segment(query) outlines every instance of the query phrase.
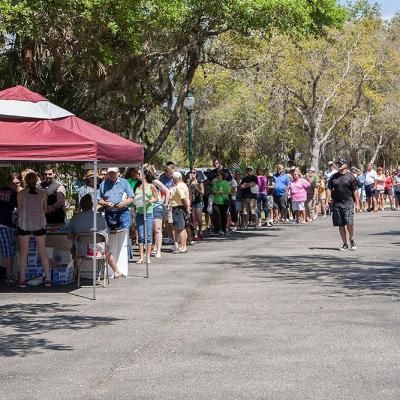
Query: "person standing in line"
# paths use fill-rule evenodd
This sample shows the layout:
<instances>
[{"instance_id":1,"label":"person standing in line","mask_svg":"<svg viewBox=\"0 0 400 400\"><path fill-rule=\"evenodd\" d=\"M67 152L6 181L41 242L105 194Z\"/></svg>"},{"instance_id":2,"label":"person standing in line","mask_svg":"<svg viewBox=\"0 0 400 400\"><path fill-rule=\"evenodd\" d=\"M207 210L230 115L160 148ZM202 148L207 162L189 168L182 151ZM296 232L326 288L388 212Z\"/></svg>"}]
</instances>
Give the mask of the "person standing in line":
<instances>
[{"instance_id":1,"label":"person standing in line","mask_svg":"<svg viewBox=\"0 0 400 400\"><path fill-rule=\"evenodd\" d=\"M322 218L326 218L326 214L327 212L325 208L326 194L326 185L325 180L323 176L322 171L319 171L318 195L318 207L320 210L322 217Z\"/></svg>"},{"instance_id":2,"label":"person standing in line","mask_svg":"<svg viewBox=\"0 0 400 400\"><path fill-rule=\"evenodd\" d=\"M100 184L100 188L98 196L98 205L105 208L105 217L107 224L111 230L122 229L129 229L131 222L131 215L128 207L132 204L134 195L132 189L127 180L119 176L119 168L115 167L110 167L107 171L107 179Z\"/></svg>"},{"instance_id":3,"label":"person standing in line","mask_svg":"<svg viewBox=\"0 0 400 400\"><path fill-rule=\"evenodd\" d=\"M214 227L214 233L218 234L221 236L226 235L227 229L227 215L229 204L229 195L231 191L230 183L224 180L225 176L224 172L217 170L216 179L213 183L212 187L212 191L214 199L213 201Z\"/></svg>"},{"instance_id":4,"label":"person standing in line","mask_svg":"<svg viewBox=\"0 0 400 400\"><path fill-rule=\"evenodd\" d=\"M300 177L299 171L295 169L293 172L293 179L290 185L290 193L292 201L292 206L295 216L295 223L299 224L301 218L303 224L307 223L306 219L305 202L307 199L307 190L310 185L309 181Z\"/></svg>"},{"instance_id":5,"label":"person standing in line","mask_svg":"<svg viewBox=\"0 0 400 400\"><path fill-rule=\"evenodd\" d=\"M265 219L265 224L267 224L269 217L268 201L267 190L267 178L265 175L265 171L261 168L257 168L256 172L258 183L259 190L257 196L257 206L258 222L258 226L261 227L262 225L262 211L264 211Z\"/></svg>"},{"instance_id":6,"label":"person standing in line","mask_svg":"<svg viewBox=\"0 0 400 400\"><path fill-rule=\"evenodd\" d=\"M305 205L307 221L312 222L317 219L317 215L318 215L316 211L318 195L318 190L319 178L314 167L312 167L307 171L306 178L310 184L307 189L307 199Z\"/></svg>"},{"instance_id":7,"label":"person standing in line","mask_svg":"<svg viewBox=\"0 0 400 400\"><path fill-rule=\"evenodd\" d=\"M231 192L229 196L229 203L230 201L229 207L228 224L228 228L232 228L232 230L236 230L238 218L238 213L236 207L236 203L238 187L238 183L234 177L229 182L231 188ZM236 171L235 173L235 178L236 176Z\"/></svg>"},{"instance_id":8,"label":"person standing in line","mask_svg":"<svg viewBox=\"0 0 400 400\"><path fill-rule=\"evenodd\" d=\"M192 169L189 173L188 186L191 200L192 210L192 220L194 228L194 241L203 240L202 225L202 212L204 205L203 201L204 191L204 186L200 178L198 171Z\"/></svg>"},{"instance_id":9,"label":"person standing in line","mask_svg":"<svg viewBox=\"0 0 400 400\"><path fill-rule=\"evenodd\" d=\"M400 208L400 166L398 166L396 171L394 173L394 178L393 182L394 192L396 210L399 210Z\"/></svg>"},{"instance_id":10,"label":"person standing in line","mask_svg":"<svg viewBox=\"0 0 400 400\"><path fill-rule=\"evenodd\" d=\"M186 230L187 219L191 212L191 208L189 190L186 184L183 182L181 173L177 171L172 174L175 185L172 191L172 213L174 233L175 247L174 253L187 253L187 242L188 238Z\"/></svg>"},{"instance_id":11,"label":"person standing in line","mask_svg":"<svg viewBox=\"0 0 400 400\"><path fill-rule=\"evenodd\" d=\"M45 274L44 281L44 287L51 287L49 263L45 245L46 241L46 216L48 204L46 191L37 187L38 177L35 173L31 172L25 176L25 182L26 186L23 190L19 191L17 197L18 207L17 211L18 217L18 228L17 232L19 245L19 259L20 263L19 276L19 287L26 288L26 282L25 280L28 250L31 234L35 238L37 248Z\"/></svg>"},{"instance_id":12,"label":"person standing in line","mask_svg":"<svg viewBox=\"0 0 400 400\"><path fill-rule=\"evenodd\" d=\"M334 167L334 163L333 161L329 161L328 163L328 167L326 171L324 173L324 177L326 181L327 183L331 177L332 176L338 172Z\"/></svg>"},{"instance_id":13,"label":"person standing in line","mask_svg":"<svg viewBox=\"0 0 400 400\"><path fill-rule=\"evenodd\" d=\"M65 220L65 206L66 190L62 183L56 180L56 170L52 167L47 167L44 172L45 179L40 184L41 188L47 192L47 205L46 218L47 224L64 224Z\"/></svg>"},{"instance_id":14,"label":"person standing in line","mask_svg":"<svg viewBox=\"0 0 400 400\"><path fill-rule=\"evenodd\" d=\"M369 212L373 211L377 212L377 200L375 194L375 182L377 175L376 171L373 168L373 166L370 162L367 167L367 171L365 175L365 191L368 207L367 211Z\"/></svg>"},{"instance_id":15,"label":"person standing in line","mask_svg":"<svg viewBox=\"0 0 400 400\"><path fill-rule=\"evenodd\" d=\"M89 169L86 173L84 180L86 182L79 188L78 195L78 201L80 204L80 200L87 194L90 194L92 197L93 204L94 203L94 199L98 197L99 190L99 186L100 184L98 182L96 190L94 188L94 171Z\"/></svg>"},{"instance_id":16,"label":"person standing in line","mask_svg":"<svg viewBox=\"0 0 400 400\"><path fill-rule=\"evenodd\" d=\"M151 263L150 258L153 242L153 207L158 201L158 193L156 187L151 183L152 177L146 170L145 176L141 179L139 179L136 189L136 193L133 204L136 210L136 225L138 230L139 240L139 260L136 261L136 264L144 264L144 255L146 252L146 259L147 263ZM146 224L147 247L145 250L145 225ZM144 190L145 202L143 204L143 192ZM146 222L144 217L146 211Z\"/></svg>"},{"instance_id":17,"label":"person standing in line","mask_svg":"<svg viewBox=\"0 0 400 400\"><path fill-rule=\"evenodd\" d=\"M366 210L366 204L365 185L365 174L359 169L357 169L357 178L356 176L358 187L359 196L360 208L360 212L365 212Z\"/></svg>"},{"instance_id":18,"label":"person standing in line","mask_svg":"<svg viewBox=\"0 0 400 400\"><path fill-rule=\"evenodd\" d=\"M282 165L278 165L276 174L274 176L274 190L273 194L274 204L274 223L278 223L279 217L279 212L280 212L283 224L287 222L287 208L289 187L291 182L288 176L284 173L284 169Z\"/></svg>"},{"instance_id":19,"label":"person standing in line","mask_svg":"<svg viewBox=\"0 0 400 400\"><path fill-rule=\"evenodd\" d=\"M383 211L385 206L384 199L385 185L386 177L384 173L383 172L383 168L378 166L377 170L377 174L375 182L375 195L377 203L377 210L379 211Z\"/></svg>"},{"instance_id":20,"label":"person standing in line","mask_svg":"<svg viewBox=\"0 0 400 400\"><path fill-rule=\"evenodd\" d=\"M6 282L8 286L14 283L12 276L12 270L14 258L16 255L16 249L15 234L13 216L17 207L17 191L19 191L20 186L20 175L16 173L12 173L7 178L5 187L0 188L0 254L2 257L2 263L6 270Z\"/></svg>"},{"instance_id":21,"label":"person standing in line","mask_svg":"<svg viewBox=\"0 0 400 400\"><path fill-rule=\"evenodd\" d=\"M385 179L385 186L384 203L384 205L388 199L391 210L395 210L395 206L393 188L393 184L394 178L392 174L391 175L390 170L386 170Z\"/></svg>"},{"instance_id":22,"label":"person standing in line","mask_svg":"<svg viewBox=\"0 0 400 400\"><path fill-rule=\"evenodd\" d=\"M247 230L249 225L250 214L254 218L257 226L257 212L256 208L257 204L258 182L257 178L254 174L254 168L248 165L247 170L247 175L242 178L239 188L241 190L242 202L242 209L244 224L244 229ZM254 194L253 190L257 185L257 190Z\"/></svg>"},{"instance_id":23,"label":"person standing in line","mask_svg":"<svg viewBox=\"0 0 400 400\"><path fill-rule=\"evenodd\" d=\"M271 227L273 226L273 207L274 203L273 196L275 181L272 173L270 173L268 169L265 171L265 175L267 179L267 197L268 203L269 219L267 223L266 222L266 226Z\"/></svg>"},{"instance_id":24,"label":"person standing in line","mask_svg":"<svg viewBox=\"0 0 400 400\"><path fill-rule=\"evenodd\" d=\"M325 206L329 208L329 202L331 198L333 202L332 207L332 213L333 225L339 227L339 233L343 243L339 250L344 251L349 249L346 230L348 231L350 248L352 250L356 250L356 244L354 238L354 209L359 213L359 200L357 180L349 171L345 160L342 159L337 162L338 168L338 172L331 177L328 183L326 203Z\"/></svg>"}]
</instances>

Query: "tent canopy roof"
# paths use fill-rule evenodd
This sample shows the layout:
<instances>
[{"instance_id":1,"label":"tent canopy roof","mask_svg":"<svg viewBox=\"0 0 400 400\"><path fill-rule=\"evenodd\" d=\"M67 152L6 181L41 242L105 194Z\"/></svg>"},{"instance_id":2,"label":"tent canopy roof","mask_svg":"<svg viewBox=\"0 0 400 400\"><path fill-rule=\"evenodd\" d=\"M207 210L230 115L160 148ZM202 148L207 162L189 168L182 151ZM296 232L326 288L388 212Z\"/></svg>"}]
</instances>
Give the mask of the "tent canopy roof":
<instances>
[{"instance_id":1,"label":"tent canopy roof","mask_svg":"<svg viewBox=\"0 0 400 400\"><path fill-rule=\"evenodd\" d=\"M43 97L21 86L0 91L0 160L7 161L41 161L78 162L95 161L113 163L143 163L143 146L116 135L79 118L65 110L49 102Z\"/></svg>"}]
</instances>

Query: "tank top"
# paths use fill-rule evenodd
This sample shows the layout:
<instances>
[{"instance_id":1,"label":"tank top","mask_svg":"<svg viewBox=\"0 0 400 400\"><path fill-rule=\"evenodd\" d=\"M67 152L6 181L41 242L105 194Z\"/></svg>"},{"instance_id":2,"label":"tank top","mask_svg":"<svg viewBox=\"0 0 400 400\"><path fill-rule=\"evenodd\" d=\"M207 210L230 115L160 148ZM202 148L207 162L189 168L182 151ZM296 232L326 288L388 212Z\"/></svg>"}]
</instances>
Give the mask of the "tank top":
<instances>
[{"instance_id":1,"label":"tank top","mask_svg":"<svg viewBox=\"0 0 400 400\"><path fill-rule=\"evenodd\" d=\"M30 194L28 189L24 189L20 192L21 200L21 209L19 210L18 223L18 227L22 230L31 232L40 230L46 228L46 219L45 214L43 208L43 203L46 192L40 189L37 189L37 194Z\"/></svg>"},{"instance_id":2,"label":"tank top","mask_svg":"<svg viewBox=\"0 0 400 400\"><path fill-rule=\"evenodd\" d=\"M153 207L152 203L149 202L153 196L153 193L151 189L151 185L147 184L146 185L145 195L146 201L146 214L150 216L153 212ZM143 192L142 187L136 189L135 196L136 197L141 200L143 196ZM144 208L142 204L141 206L137 207L136 208L136 213L139 214L144 214Z\"/></svg>"}]
</instances>

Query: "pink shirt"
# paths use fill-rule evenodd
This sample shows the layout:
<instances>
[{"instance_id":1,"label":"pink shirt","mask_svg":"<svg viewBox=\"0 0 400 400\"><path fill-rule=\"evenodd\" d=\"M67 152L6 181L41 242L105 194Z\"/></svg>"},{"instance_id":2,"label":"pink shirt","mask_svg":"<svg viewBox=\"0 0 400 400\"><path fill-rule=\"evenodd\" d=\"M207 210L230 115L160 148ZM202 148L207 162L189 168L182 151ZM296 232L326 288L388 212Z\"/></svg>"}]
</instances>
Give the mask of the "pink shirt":
<instances>
[{"instance_id":1,"label":"pink shirt","mask_svg":"<svg viewBox=\"0 0 400 400\"><path fill-rule=\"evenodd\" d=\"M298 202L306 201L307 197L307 189L310 185L310 183L306 180L302 178L300 178L295 181L293 180L290 185L290 189L291 199L294 201L300 201Z\"/></svg>"},{"instance_id":2,"label":"pink shirt","mask_svg":"<svg viewBox=\"0 0 400 400\"><path fill-rule=\"evenodd\" d=\"M266 194L267 184L267 179L266 177L261 175L262 176L257 176L259 191L258 193L262 194Z\"/></svg>"}]
</instances>

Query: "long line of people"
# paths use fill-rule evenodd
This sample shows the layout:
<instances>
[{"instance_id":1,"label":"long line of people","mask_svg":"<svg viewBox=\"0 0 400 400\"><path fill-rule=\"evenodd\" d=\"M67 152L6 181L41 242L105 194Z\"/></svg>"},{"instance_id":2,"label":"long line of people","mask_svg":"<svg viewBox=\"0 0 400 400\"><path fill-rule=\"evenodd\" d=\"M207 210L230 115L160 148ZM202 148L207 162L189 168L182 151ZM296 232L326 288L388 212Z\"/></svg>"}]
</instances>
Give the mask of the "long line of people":
<instances>
[{"instance_id":1,"label":"long line of people","mask_svg":"<svg viewBox=\"0 0 400 400\"><path fill-rule=\"evenodd\" d=\"M161 258L163 246L172 245L168 250L175 254L186 253L193 242L204 240L207 235L225 236L234 231L291 223L311 223L318 218L325 218L331 211L325 207L327 182L337 171L333 162L329 162L325 171L317 171L312 167L304 171L297 167L286 168L282 165L278 165L275 172L262 168L247 167L244 175L240 170L232 171L224 166L217 158L210 169L193 169L185 173L179 171L172 162L166 164L161 174L152 165L146 165L142 177L139 168L130 168L122 172L118 167L99 170L98 187L94 189L94 171L87 171L83 183L77 189L78 202L81 206L81 212L88 212L97 197L98 211L102 212L108 230L125 229L130 230L131 250L137 245L139 249L139 256L135 263L151 262L150 257ZM47 167L43 177L31 170L10 174L4 187L0 189L0 250L8 281L12 281L12 260L16 253L16 234L19 242L20 251L25 252L28 238L33 235L36 239L40 256L46 273L44 285L51 286L48 274L48 260L44 249L46 225L65 223L65 188L56 177L56 170L52 167ZM385 209L386 205L395 210L400 208L400 167L391 173L378 166L376 171L370 163L364 171L352 166L351 171L357 181L361 212L377 212ZM24 287L24 261L20 266L20 286ZM116 264L111 262L117 277L122 276ZM145 245L145 230L147 234L147 249ZM80 231L85 228L80 224Z\"/></svg>"}]
</instances>

